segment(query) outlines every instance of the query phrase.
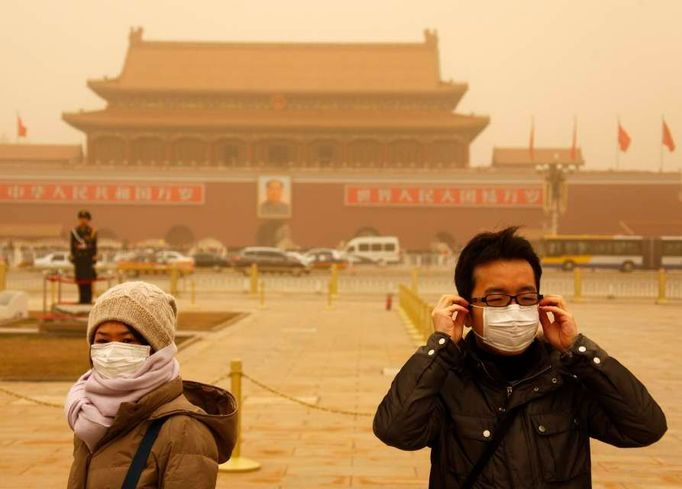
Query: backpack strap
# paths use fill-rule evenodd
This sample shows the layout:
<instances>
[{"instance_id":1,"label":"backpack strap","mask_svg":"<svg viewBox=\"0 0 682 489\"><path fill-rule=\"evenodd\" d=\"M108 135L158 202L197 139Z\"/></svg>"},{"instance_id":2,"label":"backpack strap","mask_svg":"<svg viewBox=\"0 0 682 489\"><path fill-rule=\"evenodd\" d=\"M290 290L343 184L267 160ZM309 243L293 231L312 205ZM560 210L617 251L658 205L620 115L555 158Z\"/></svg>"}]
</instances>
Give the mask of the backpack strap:
<instances>
[{"instance_id":1,"label":"backpack strap","mask_svg":"<svg viewBox=\"0 0 682 489\"><path fill-rule=\"evenodd\" d=\"M149 426L133 458L125 478L123 482L122 489L135 489L148 460L150 453L155 441L158 436L161 429L168 417L164 417L152 421Z\"/></svg>"},{"instance_id":2,"label":"backpack strap","mask_svg":"<svg viewBox=\"0 0 682 489\"><path fill-rule=\"evenodd\" d=\"M497 424L494 430L493 438L489 442L484 451L466 478L462 485L462 489L472 489L479 476L494 454L503 438L509 430L521 406L517 406L508 412Z\"/></svg>"}]
</instances>

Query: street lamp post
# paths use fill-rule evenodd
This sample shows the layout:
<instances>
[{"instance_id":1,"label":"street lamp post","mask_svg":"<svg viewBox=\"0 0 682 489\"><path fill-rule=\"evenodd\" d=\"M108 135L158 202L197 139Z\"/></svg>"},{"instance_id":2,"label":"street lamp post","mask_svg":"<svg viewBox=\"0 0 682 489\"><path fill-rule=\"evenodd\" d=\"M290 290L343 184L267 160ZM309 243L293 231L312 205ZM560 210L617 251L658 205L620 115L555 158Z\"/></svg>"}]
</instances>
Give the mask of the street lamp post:
<instances>
[{"instance_id":1,"label":"street lamp post","mask_svg":"<svg viewBox=\"0 0 682 489\"><path fill-rule=\"evenodd\" d=\"M566 174L574 172L576 168L574 164L564 164L559 162L559 155L555 153L553 162L536 165L536 171L543 174L546 186L546 197L545 210L550 216L550 225L549 234L555 236L558 234L559 222L559 215L565 212L566 192Z\"/></svg>"}]
</instances>

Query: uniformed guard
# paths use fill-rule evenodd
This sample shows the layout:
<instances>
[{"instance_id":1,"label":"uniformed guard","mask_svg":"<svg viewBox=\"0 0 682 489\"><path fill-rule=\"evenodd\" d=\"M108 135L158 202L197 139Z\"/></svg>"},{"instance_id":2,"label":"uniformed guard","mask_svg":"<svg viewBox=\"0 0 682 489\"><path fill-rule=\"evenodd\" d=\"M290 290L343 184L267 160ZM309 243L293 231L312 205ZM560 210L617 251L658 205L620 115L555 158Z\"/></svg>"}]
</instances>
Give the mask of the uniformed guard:
<instances>
[{"instance_id":1,"label":"uniformed guard","mask_svg":"<svg viewBox=\"0 0 682 489\"><path fill-rule=\"evenodd\" d=\"M71 230L70 244L71 254L70 259L74 265L75 271L75 276L79 291L79 303L84 304L90 304L92 301L92 292L93 282L96 278L95 266L97 258L97 237L96 230L90 225L91 215L89 211L85 210L80 210L77 217L80 224Z\"/></svg>"}]
</instances>

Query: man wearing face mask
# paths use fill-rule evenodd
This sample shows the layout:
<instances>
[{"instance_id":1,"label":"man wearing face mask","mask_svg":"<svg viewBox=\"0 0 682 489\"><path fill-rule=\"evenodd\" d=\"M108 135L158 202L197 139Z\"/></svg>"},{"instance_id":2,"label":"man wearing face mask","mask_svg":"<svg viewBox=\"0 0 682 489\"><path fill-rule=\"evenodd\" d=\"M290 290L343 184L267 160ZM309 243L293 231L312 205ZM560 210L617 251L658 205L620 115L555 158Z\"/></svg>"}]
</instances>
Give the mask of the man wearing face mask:
<instances>
[{"instance_id":1,"label":"man wearing face mask","mask_svg":"<svg viewBox=\"0 0 682 489\"><path fill-rule=\"evenodd\" d=\"M591 488L590 437L621 447L642 447L658 441L667 429L664 413L636 377L598 345L579 332L575 320L561 296L540 294L541 264L529 242L516 234L516 228L476 235L462 250L454 273L458 295L443 295L432 314L435 332L401 369L374 417L374 433L387 444L407 451L430 447L432 464L429 485L430 489L483 488L545 488L580 489ZM464 328L473 330L463 338Z\"/></svg>"},{"instance_id":2,"label":"man wearing face mask","mask_svg":"<svg viewBox=\"0 0 682 489\"><path fill-rule=\"evenodd\" d=\"M174 339L177 319L177 311L174 298L157 287L143 282L129 282L112 287L98 298L90 313L87 330L92 368L79 379L70 390L65 405L65 411L69 426L74 432L74 457L67 488L74 489L125 488L214 488L219 464L228 460L236 440L236 403L231 394L217 387L181 380Z\"/></svg>"}]
</instances>

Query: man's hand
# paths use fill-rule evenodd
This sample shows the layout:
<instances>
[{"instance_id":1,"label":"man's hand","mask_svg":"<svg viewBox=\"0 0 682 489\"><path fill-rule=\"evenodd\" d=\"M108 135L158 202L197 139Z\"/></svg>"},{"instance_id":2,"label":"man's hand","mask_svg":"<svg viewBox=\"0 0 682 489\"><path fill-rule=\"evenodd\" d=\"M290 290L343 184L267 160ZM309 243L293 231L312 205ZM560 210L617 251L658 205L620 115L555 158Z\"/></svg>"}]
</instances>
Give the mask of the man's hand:
<instances>
[{"instance_id":1,"label":"man's hand","mask_svg":"<svg viewBox=\"0 0 682 489\"><path fill-rule=\"evenodd\" d=\"M447 334L456 344L460 341L463 335L463 328L465 319L469 313L468 308L468 302L464 299L456 295L443 295L438 302L432 312L432 319L435 331Z\"/></svg>"},{"instance_id":2,"label":"man's hand","mask_svg":"<svg viewBox=\"0 0 682 489\"><path fill-rule=\"evenodd\" d=\"M572 314L568 311L563 297L555 295L551 295L543 298L539 304L539 316L540 320L546 340L556 349L562 352L566 351L570 348L578 333L576 323ZM553 320L550 320L548 313L552 313Z\"/></svg>"}]
</instances>

